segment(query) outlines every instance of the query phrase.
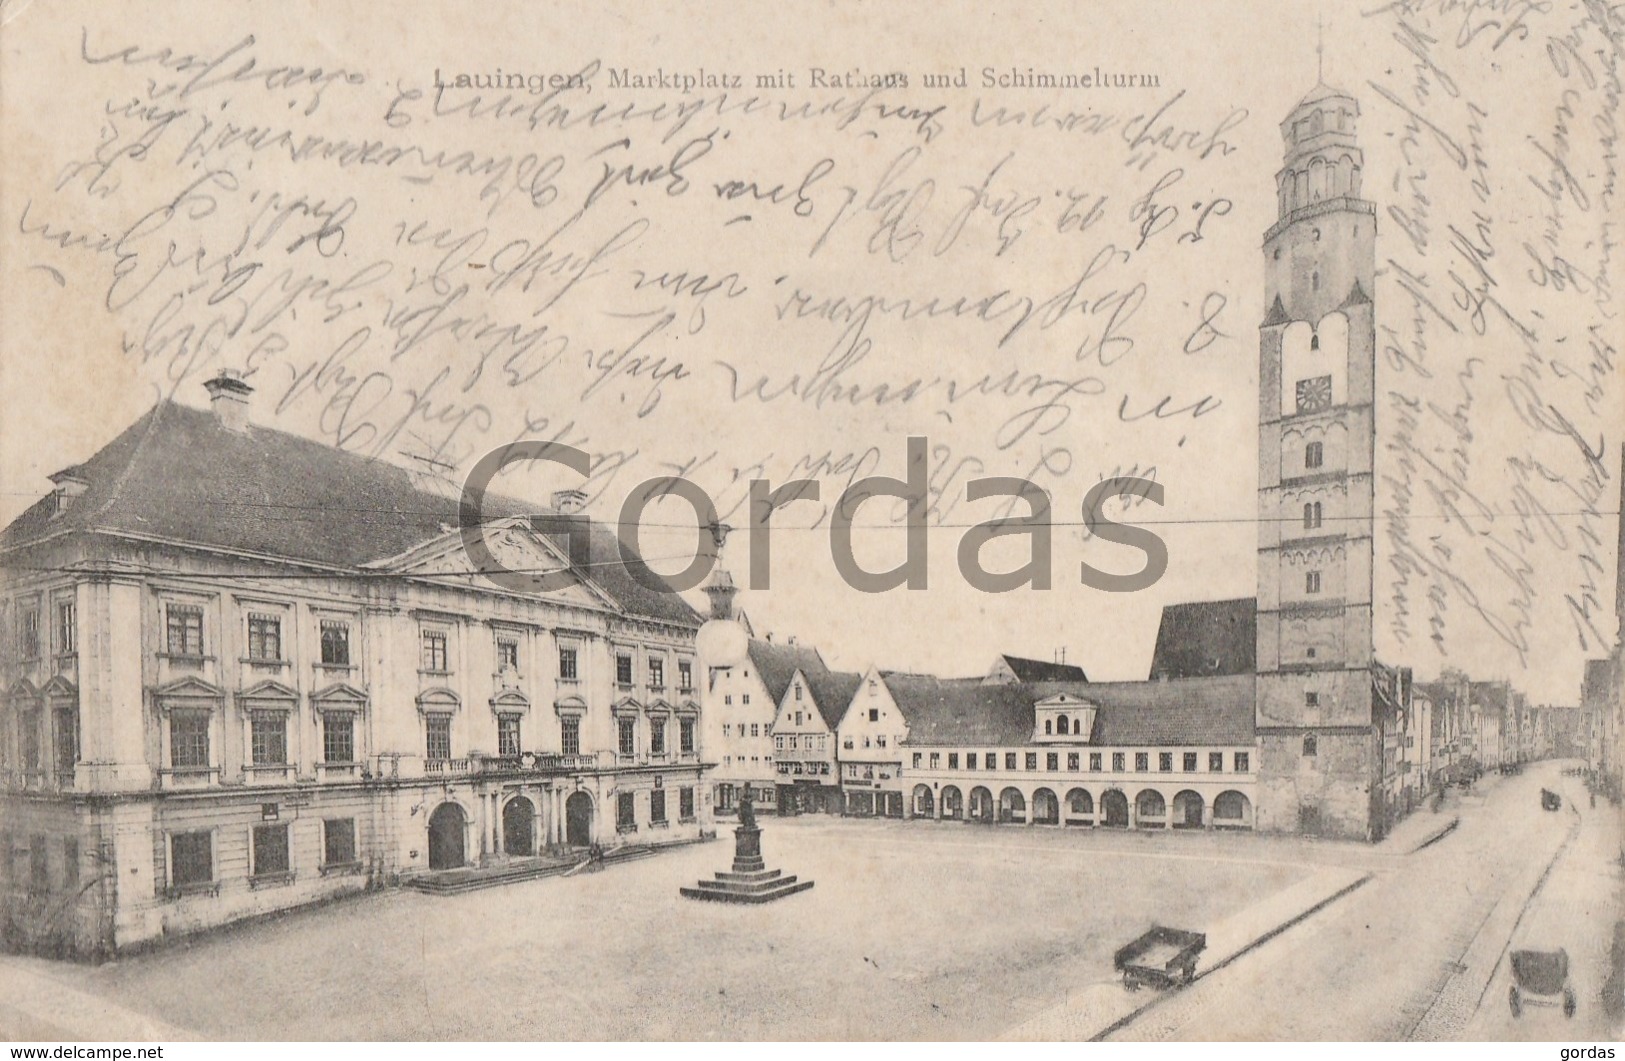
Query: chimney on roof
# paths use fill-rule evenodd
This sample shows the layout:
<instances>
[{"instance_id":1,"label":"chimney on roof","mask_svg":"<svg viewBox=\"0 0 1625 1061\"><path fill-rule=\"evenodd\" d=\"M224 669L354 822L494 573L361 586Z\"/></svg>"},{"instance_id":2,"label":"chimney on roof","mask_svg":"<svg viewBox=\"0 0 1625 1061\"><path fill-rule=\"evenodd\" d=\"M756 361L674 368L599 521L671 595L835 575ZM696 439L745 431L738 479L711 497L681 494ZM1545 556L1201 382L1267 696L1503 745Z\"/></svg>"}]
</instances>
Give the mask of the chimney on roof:
<instances>
[{"instance_id":1,"label":"chimney on roof","mask_svg":"<svg viewBox=\"0 0 1625 1061\"><path fill-rule=\"evenodd\" d=\"M771 630L765 634L765 639L767 643L773 643L774 639L774 634Z\"/></svg>"},{"instance_id":2,"label":"chimney on roof","mask_svg":"<svg viewBox=\"0 0 1625 1061\"><path fill-rule=\"evenodd\" d=\"M246 432L248 425L248 399L255 389L243 379L241 373L223 367L218 374L204 384L210 396L212 409L219 423L229 430L239 433Z\"/></svg>"},{"instance_id":3,"label":"chimney on roof","mask_svg":"<svg viewBox=\"0 0 1625 1061\"><path fill-rule=\"evenodd\" d=\"M790 646L796 646L798 643L798 639L796 635L790 635L787 639L787 644Z\"/></svg>"},{"instance_id":4,"label":"chimney on roof","mask_svg":"<svg viewBox=\"0 0 1625 1061\"><path fill-rule=\"evenodd\" d=\"M562 514L575 514L581 512L585 506L588 496L584 490L571 488L554 491L551 497L552 507Z\"/></svg>"}]
</instances>

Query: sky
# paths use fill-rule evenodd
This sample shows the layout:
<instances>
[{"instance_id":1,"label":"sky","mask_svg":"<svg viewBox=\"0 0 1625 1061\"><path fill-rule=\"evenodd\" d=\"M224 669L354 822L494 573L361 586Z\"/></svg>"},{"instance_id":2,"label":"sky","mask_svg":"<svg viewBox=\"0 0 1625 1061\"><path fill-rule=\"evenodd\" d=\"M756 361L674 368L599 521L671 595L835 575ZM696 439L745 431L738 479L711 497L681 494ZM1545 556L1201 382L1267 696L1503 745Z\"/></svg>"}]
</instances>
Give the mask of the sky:
<instances>
[{"instance_id":1,"label":"sky","mask_svg":"<svg viewBox=\"0 0 1625 1061\"><path fill-rule=\"evenodd\" d=\"M458 482L480 455L517 438L558 438L593 454L592 476L531 464L501 476L499 489L528 498L585 485L594 517L612 520L643 479L685 474L737 525L751 479L818 478L824 494L775 516L769 584L740 596L755 626L816 643L834 665L977 674L1000 652L1077 662L1101 680L1145 677L1163 604L1254 595L1258 462L1258 324L1264 318L1262 234L1275 219L1282 118L1321 76L1359 99L1365 192L1378 218L1376 641L1378 656L1428 676L1449 665L1513 681L1540 701L1575 700L1583 659L1604 654L1614 634L1620 408L1611 287L1615 107L1597 29L1578 3L1516 13L1438 5L1229 3L776 6L774 19L742 19L720 4L655 22L629 4L497 5L479 26L430 10L405 27L391 13L222 5L178 19L122 24L91 4L17 10L1 31L0 120L8 146L0 188L0 519L10 519L161 397L203 405L202 381L222 367L248 374L256 421ZM906 475L909 437L926 438L928 586L868 594L843 583L832 554L828 508L854 478ZM1050 499L1052 587L989 594L965 583L955 563L962 538L1009 499L966 500L966 483L982 476L1025 476ZM1138 550L1087 535L1081 512L1089 488L1115 474L1153 477L1164 500L1105 511L1150 526L1167 545L1167 571L1147 589L1108 593L1081 584L1080 564L1125 574L1143 563ZM693 515L669 498L648 508L639 534L657 569L676 570L693 551ZM898 562L905 540L899 505L881 498L857 509L856 558L872 571ZM1020 566L1030 543L1014 537L983 550L988 569ZM458 75L521 79L513 90L456 87ZM746 582L750 540L732 537L727 563ZM1076 77L1073 88L1033 86L1039 74Z\"/></svg>"}]
</instances>

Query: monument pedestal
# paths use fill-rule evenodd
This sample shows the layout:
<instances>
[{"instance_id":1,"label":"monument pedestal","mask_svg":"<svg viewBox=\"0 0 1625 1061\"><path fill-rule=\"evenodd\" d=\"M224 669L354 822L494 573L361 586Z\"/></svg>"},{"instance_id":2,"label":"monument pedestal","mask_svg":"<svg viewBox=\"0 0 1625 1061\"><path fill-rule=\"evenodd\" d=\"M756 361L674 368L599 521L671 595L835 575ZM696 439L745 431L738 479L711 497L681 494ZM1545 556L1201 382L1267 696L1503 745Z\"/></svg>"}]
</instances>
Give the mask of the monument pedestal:
<instances>
[{"instance_id":1,"label":"monument pedestal","mask_svg":"<svg viewBox=\"0 0 1625 1061\"><path fill-rule=\"evenodd\" d=\"M766 868L760 847L761 827L742 825L735 829L736 849L731 871L717 871L715 879L698 881L697 886L680 888L680 895L699 900L746 904L766 903L813 887L813 881L800 881L795 875L783 876L780 870Z\"/></svg>"}]
</instances>

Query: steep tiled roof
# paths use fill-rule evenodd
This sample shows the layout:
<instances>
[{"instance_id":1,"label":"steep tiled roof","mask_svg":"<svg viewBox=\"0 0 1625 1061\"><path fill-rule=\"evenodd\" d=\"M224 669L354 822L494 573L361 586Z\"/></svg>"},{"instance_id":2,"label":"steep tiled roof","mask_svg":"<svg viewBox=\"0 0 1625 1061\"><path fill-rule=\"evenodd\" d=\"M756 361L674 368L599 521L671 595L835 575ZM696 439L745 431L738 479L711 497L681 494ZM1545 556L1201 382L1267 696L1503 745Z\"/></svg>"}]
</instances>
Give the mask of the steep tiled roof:
<instances>
[{"instance_id":1,"label":"steep tiled roof","mask_svg":"<svg viewBox=\"0 0 1625 1061\"><path fill-rule=\"evenodd\" d=\"M827 673L827 666L816 648L809 645L778 643L754 638L749 641L748 653L752 664L775 704L780 702L794 673L799 669L812 680L813 675Z\"/></svg>"},{"instance_id":2,"label":"steep tiled roof","mask_svg":"<svg viewBox=\"0 0 1625 1061\"><path fill-rule=\"evenodd\" d=\"M836 730L848 709L862 682L863 676L858 673L827 671L806 674L810 695L831 732Z\"/></svg>"},{"instance_id":3,"label":"steep tiled roof","mask_svg":"<svg viewBox=\"0 0 1625 1061\"><path fill-rule=\"evenodd\" d=\"M1028 659L1004 654L1002 659L1019 681L1025 682L1048 681L1064 681L1087 682L1087 676L1081 667L1076 665Z\"/></svg>"},{"instance_id":4,"label":"steep tiled roof","mask_svg":"<svg viewBox=\"0 0 1625 1061\"><path fill-rule=\"evenodd\" d=\"M1251 744L1255 734L1255 676L1250 673L1140 682L1093 683L1085 685L1049 683L1032 687L1039 700L1064 691L1099 705L1090 742L1103 745L1138 746Z\"/></svg>"},{"instance_id":5,"label":"steep tiled roof","mask_svg":"<svg viewBox=\"0 0 1625 1061\"><path fill-rule=\"evenodd\" d=\"M1034 698L1027 684L984 685L979 678L943 679L921 675L887 674L883 678L910 731L905 743L913 745L1013 745L1026 743L1032 736Z\"/></svg>"},{"instance_id":6,"label":"steep tiled roof","mask_svg":"<svg viewBox=\"0 0 1625 1061\"><path fill-rule=\"evenodd\" d=\"M0 553L62 533L80 531L137 536L332 567L357 567L401 554L454 528L458 521L458 499L418 488L404 469L255 424L240 432L226 428L213 413L164 400L72 472L89 485L59 514L54 497L43 498L0 533ZM590 570L581 572L631 614L696 626L699 617L678 594L645 587L616 562L619 540L610 527L592 524ZM550 512L548 508L488 494L483 515L492 518Z\"/></svg>"},{"instance_id":7,"label":"steep tiled roof","mask_svg":"<svg viewBox=\"0 0 1625 1061\"><path fill-rule=\"evenodd\" d=\"M1066 692L1098 707L1089 743L1104 746L1191 746L1251 744L1254 738L1254 676L1244 674L1159 681L1106 683L1053 682L983 685L973 679L887 678L887 684L909 724L909 745L985 746L1005 747L1029 744L1033 734L1034 703Z\"/></svg>"},{"instance_id":8,"label":"steep tiled roof","mask_svg":"<svg viewBox=\"0 0 1625 1061\"><path fill-rule=\"evenodd\" d=\"M1152 678L1178 678L1246 674L1254 672L1256 656L1256 598L1242 598L1230 600L1183 603L1164 606L1151 668Z\"/></svg>"}]
</instances>

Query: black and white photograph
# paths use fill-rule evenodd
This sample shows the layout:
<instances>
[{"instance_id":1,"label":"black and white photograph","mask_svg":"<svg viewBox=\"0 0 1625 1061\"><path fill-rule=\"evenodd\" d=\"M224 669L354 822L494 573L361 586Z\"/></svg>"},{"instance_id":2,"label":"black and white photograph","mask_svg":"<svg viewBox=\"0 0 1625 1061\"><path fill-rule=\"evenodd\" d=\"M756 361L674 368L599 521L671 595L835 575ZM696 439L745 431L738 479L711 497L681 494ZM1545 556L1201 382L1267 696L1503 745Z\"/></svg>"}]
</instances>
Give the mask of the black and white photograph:
<instances>
[{"instance_id":1,"label":"black and white photograph","mask_svg":"<svg viewBox=\"0 0 1625 1061\"><path fill-rule=\"evenodd\" d=\"M0 1035L20 1058L110 1042L192 1058L184 1044L387 1044L969 1042L1255 1043L1537 1043L1550 1061L1610 1057L1625 1025L1625 552L1619 144L1625 6L1605 0L1061 0L1002 5L924 0L337 2L0 0Z\"/></svg>"}]
</instances>

